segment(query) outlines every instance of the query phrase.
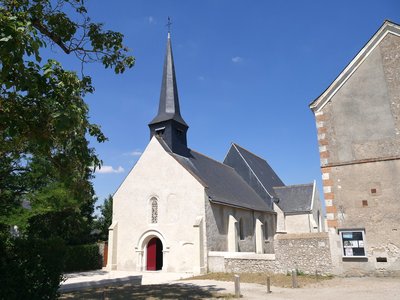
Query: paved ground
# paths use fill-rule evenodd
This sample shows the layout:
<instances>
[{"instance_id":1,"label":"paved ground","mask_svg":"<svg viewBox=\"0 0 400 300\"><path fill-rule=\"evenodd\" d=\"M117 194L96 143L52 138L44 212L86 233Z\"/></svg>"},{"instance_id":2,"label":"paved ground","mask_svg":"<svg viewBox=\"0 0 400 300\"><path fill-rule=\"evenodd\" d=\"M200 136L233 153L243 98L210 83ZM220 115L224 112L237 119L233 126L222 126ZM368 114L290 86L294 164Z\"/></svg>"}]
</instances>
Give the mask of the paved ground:
<instances>
[{"instance_id":1,"label":"paved ground","mask_svg":"<svg viewBox=\"0 0 400 300\"><path fill-rule=\"evenodd\" d=\"M94 281L109 279L115 279L136 276L140 276L142 285L153 284L160 284L167 283L178 280L191 277L194 275L191 273L169 273L156 271L154 272L148 271L144 272L122 271L114 271L98 270L93 271L73 273L65 274L66 279L61 286L66 285L73 283L80 283Z\"/></svg>"},{"instance_id":2,"label":"paved ground","mask_svg":"<svg viewBox=\"0 0 400 300\"><path fill-rule=\"evenodd\" d=\"M179 279L191 277L190 273L134 272L114 272L97 271L81 273L70 274L64 286L70 283L83 283L92 280L97 281L107 279L112 280L136 276L141 276L142 286L128 285L118 288L118 297L112 297L113 293L112 289L107 291L109 299L209 299L218 295L225 296L223 295L234 294L234 286L233 282L225 282L209 280L188 280L180 281ZM272 286L272 294L266 294L266 287L262 285L242 283L241 288L242 299L263 299L280 300L284 299L331 300L336 300L339 298L345 300L400 300L400 278L386 278L365 277L361 278L337 278L317 283L313 285L297 289L280 288ZM94 291L88 292L80 296L85 299L97 299Z\"/></svg>"}]
</instances>

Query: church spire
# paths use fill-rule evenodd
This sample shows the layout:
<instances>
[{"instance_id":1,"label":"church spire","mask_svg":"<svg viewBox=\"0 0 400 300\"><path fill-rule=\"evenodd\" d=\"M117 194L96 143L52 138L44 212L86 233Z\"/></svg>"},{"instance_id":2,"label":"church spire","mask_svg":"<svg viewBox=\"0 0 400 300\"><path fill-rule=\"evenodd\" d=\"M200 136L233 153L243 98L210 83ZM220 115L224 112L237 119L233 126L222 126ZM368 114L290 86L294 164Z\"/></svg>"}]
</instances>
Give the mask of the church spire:
<instances>
[{"instance_id":1,"label":"church spire","mask_svg":"<svg viewBox=\"0 0 400 300\"><path fill-rule=\"evenodd\" d=\"M168 30L166 53L164 63L161 89L158 112L155 118L149 123L150 133L150 137L157 135L163 138L173 152L183 155L188 153L186 137L186 133L188 129L188 126L181 116L176 79L175 72L172 50L170 33Z\"/></svg>"}]
</instances>

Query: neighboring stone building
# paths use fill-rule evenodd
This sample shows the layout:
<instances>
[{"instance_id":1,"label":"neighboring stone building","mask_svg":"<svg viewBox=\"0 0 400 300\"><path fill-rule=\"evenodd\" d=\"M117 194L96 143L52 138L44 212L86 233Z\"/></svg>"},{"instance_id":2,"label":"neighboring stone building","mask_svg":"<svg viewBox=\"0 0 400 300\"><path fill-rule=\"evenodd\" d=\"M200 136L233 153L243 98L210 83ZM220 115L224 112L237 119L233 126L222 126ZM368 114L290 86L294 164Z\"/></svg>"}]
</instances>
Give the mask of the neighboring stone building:
<instances>
[{"instance_id":1,"label":"neighboring stone building","mask_svg":"<svg viewBox=\"0 0 400 300\"><path fill-rule=\"evenodd\" d=\"M158 114L149 124L151 140L140 158L116 192L113 198L113 222L110 227L109 236L108 268L122 270L162 270L174 272L186 272L203 273L214 266L211 261L222 260L223 265L227 262L226 257L232 254L255 255L257 259L275 260L274 238L278 221L273 202L277 201L273 186L284 186L282 182L265 160L264 160L233 143L224 163L218 162L189 148L187 144L187 134L188 126L181 116L170 37L168 33L167 45ZM318 200L315 196L315 184L309 197ZM296 201L296 197L292 195L290 199L282 199L282 203L289 200ZM312 210L313 204L306 209ZM280 264L273 263L279 269ZM323 240L327 237L317 237Z\"/></svg>"},{"instance_id":2,"label":"neighboring stone building","mask_svg":"<svg viewBox=\"0 0 400 300\"><path fill-rule=\"evenodd\" d=\"M330 231L332 258L336 273L352 274L375 273L400 273L400 26L387 20L337 78L310 106L315 115L317 125L322 174L328 226Z\"/></svg>"}]
</instances>

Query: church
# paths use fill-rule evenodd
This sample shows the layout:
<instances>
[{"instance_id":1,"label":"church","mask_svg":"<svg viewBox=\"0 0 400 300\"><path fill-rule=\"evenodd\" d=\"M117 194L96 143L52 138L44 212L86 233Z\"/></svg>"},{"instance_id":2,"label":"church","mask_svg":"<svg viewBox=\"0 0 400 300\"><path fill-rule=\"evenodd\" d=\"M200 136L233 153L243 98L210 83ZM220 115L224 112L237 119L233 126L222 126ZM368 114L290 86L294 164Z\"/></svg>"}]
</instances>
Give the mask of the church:
<instances>
[{"instance_id":1,"label":"church","mask_svg":"<svg viewBox=\"0 0 400 300\"><path fill-rule=\"evenodd\" d=\"M148 125L150 130L150 142L137 162L113 196L113 222L109 229L108 263L107 269L114 270L156 271L205 273L210 269L209 253L265 255L274 255L274 238L277 233L282 234L294 232L320 232L324 230L321 204L315 182L309 184L286 186L265 160L236 144L232 144L223 162L219 162L189 148L187 144L187 133L189 126L181 116L172 50L170 32L168 34L158 113Z\"/></svg>"}]
</instances>

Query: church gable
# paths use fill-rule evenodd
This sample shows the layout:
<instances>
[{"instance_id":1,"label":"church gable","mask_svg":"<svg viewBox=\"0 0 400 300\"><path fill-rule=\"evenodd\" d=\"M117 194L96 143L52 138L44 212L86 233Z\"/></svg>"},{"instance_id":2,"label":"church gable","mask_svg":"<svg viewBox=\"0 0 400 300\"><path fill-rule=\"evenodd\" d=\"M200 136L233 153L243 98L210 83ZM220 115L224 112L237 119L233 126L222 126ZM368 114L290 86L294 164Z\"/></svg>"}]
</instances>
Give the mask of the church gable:
<instances>
[{"instance_id":1,"label":"church gable","mask_svg":"<svg viewBox=\"0 0 400 300\"><path fill-rule=\"evenodd\" d=\"M147 216L150 206L149 201L153 198L158 199L159 209L163 209L163 202L172 197L185 197L185 192L190 187L198 193L204 194L204 187L171 156L165 150L157 138L153 138L134 167L127 176L114 195L114 202L115 214L125 214L133 209L137 212L142 209L147 211L145 218L150 220L151 217ZM204 195L201 199L203 202Z\"/></svg>"}]
</instances>

